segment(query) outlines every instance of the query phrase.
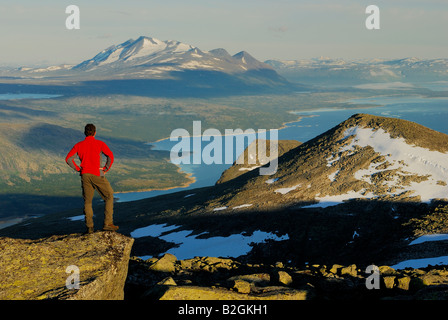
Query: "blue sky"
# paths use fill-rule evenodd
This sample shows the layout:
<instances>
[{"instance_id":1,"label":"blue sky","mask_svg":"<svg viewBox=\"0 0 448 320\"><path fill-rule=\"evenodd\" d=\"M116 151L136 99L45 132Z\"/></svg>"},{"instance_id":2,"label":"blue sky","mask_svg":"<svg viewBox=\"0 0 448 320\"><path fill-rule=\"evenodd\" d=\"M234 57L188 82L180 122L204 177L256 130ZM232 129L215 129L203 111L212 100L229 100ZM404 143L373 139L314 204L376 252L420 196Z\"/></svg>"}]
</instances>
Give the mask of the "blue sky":
<instances>
[{"instance_id":1,"label":"blue sky","mask_svg":"<svg viewBox=\"0 0 448 320\"><path fill-rule=\"evenodd\" d=\"M370 0L306 0L302 1L278 0L165 0L161 1L143 0L70 0L10 0L0 4L0 34L2 42L0 60L0 65L51 65L65 63L76 63L92 57L104 48L142 35L155 37L161 40L178 40L198 47L204 51L220 47L227 49L232 55L244 49L260 60L275 59L299 59L323 56L348 59L365 58L397 58L408 57L433 58L448 57L448 0ZM380 8L381 30L366 30L365 25L365 8L373 3ZM65 8L72 4L78 5L81 12L81 30L69 30L65 28L66 13Z\"/></svg>"}]
</instances>

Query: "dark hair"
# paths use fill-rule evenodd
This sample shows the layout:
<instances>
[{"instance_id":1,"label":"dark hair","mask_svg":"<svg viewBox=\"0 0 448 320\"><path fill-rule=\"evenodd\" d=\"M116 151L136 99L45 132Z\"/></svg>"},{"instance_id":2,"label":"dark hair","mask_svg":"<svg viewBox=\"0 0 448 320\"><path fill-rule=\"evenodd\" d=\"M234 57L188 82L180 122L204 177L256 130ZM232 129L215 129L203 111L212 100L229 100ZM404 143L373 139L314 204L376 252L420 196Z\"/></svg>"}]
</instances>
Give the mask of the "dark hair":
<instances>
[{"instance_id":1,"label":"dark hair","mask_svg":"<svg viewBox=\"0 0 448 320\"><path fill-rule=\"evenodd\" d=\"M85 127L85 128L84 132L86 136L93 136L96 132L96 127L92 124L87 124Z\"/></svg>"}]
</instances>

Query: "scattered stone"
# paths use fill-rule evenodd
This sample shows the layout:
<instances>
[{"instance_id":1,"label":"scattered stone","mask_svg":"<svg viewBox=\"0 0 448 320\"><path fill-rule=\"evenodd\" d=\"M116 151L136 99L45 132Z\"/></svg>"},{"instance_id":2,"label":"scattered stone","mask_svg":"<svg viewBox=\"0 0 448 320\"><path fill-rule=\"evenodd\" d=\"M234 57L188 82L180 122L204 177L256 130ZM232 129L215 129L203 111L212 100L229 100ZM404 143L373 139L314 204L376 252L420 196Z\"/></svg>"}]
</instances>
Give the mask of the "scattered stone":
<instances>
[{"instance_id":1,"label":"scattered stone","mask_svg":"<svg viewBox=\"0 0 448 320\"><path fill-rule=\"evenodd\" d=\"M410 288L411 278L407 276L405 276L397 279L397 288L399 289L408 291Z\"/></svg>"},{"instance_id":2,"label":"scattered stone","mask_svg":"<svg viewBox=\"0 0 448 320\"><path fill-rule=\"evenodd\" d=\"M240 275L234 276L228 279L228 281L232 281L241 280L249 283L255 286L261 287L269 285L269 284L271 280L270 275L267 273L260 273L258 274Z\"/></svg>"},{"instance_id":3,"label":"scattered stone","mask_svg":"<svg viewBox=\"0 0 448 320\"><path fill-rule=\"evenodd\" d=\"M281 268L279 269L284 268L284 264L281 262L276 262L275 265L276 268Z\"/></svg>"},{"instance_id":4,"label":"scattered stone","mask_svg":"<svg viewBox=\"0 0 448 320\"><path fill-rule=\"evenodd\" d=\"M237 280L234 280L233 290L234 288L237 292L246 294L250 293L251 289L251 285L249 282L242 280Z\"/></svg>"},{"instance_id":5,"label":"scattered stone","mask_svg":"<svg viewBox=\"0 0 448 320\"><path fill-rule=\"evenodd\" d=\"M343 266L338 264L335 264L331 267L330 272L334 274L338 274L338 272L342 267L343 269Z\"/></svg>"},{"instance_id":6,"label":"scattered stone","mask_svg":"<svg viewBox=\"0 0 448 320\"><path fill-rule=\"evenodd\" d=\"M170 285L175 286L177 285L173 278L172 277L168 277L164 279L158 283L156 284L161 285Z\"/></svg>"},{"instance_id":7,"label":"scattered stone","mask_svg":"<svg viewBox=\"0 0 448 320\"><path fill-rule=\"evenodd\" d=\"M287 272L283 271L279 271L277 274L278 276L278 282L282 284L287 286L291 285L293 281L292 278Z\"/></svg>"},{"instance_id":8,"label":"scattered stone","mask_svg":"<svg viewBox=\"0 0 448 320\"><path fill-rule=\"evenodd\" d=\"M167 289L160 298L160 300L306 300L313 296L311 290L304 290L286 289L282 287L278 288L277 287L258 295L252 295L240 293L220 288L211 289L210 288L191 286L176 287L172 286Z\"/></svg>"},{"instance_id":9,"label":"scattered stone","mask_svg":"<svg viewBox=\"0 0 448 320\"><path fill-rule=\"evenodd\" d=\"M0 238L0 299L122 299L126 297L130 299L178 299L198 300L202 299L251 300L269 299L282 300L307 300L312 299L335 300L364 299L445 299L448 295L448 270L443 266L436 266L419 269L396 270L388 266L379 266L381 283L379 290L366 288L366 277L371 274L365 274L354 264L346 266L335 264L329 269L324 265L316 264L304 267L284 266L282 262L270 265L243 263L235 260L212 257L196 257L192 259L178 260L173 254L166 254L159 258L152 258L145 261L136 257L129 257L133 239L116 233L106 232L97 232L90 235L75 235L54 236L37 240L20 240L8 238ZM66 272L66 267L71 265L79 266L80 276L80 289L70 290L66 285L66 281L70 274Z\"/></svg>"},{"instance_id":10,"label":"scattered stone","mask_svg":"<svg viewBox=\"0 0 448 320\"><path fill-rule=\"evenodd\" d=\"M357 269L355 264L349 265L351 266L341 268L341 274L342 276L347 275L354 277L357 277Z\"/></svg>"},{"instance_id":11,"label":"scattered stone","mask_svg":"<svg viewBox=\"0 0 448 320\"><path fill-rule=\"evenodd\" d=\"M428 286L433 285L447 285L448 283L448 271L442 270L431 270L422 276L421 279L424 285Z\"/></svg>"},{"instance_id":12,"label":"scattered stone","mask_svg":"<svg viewBox=\"0 0 448 320\"><path fill-rule=\"evenodd\" d=\"M377 269L379 269L380 274L384 276L389 275L395 275L397 274L396 270L388 266L381 266Z\"/></svg>"},{"instance_id":13,"label":"scattered stone","mask_svg":"<svg viewBox=\"0 0 448 320\"><path fill-rule=\"evenodd\" d=\"M383 277L382 277L384 284L387 289L393 289L395 282L395 278L397 277L393 276L385 276Z\"/></svg>"},{"instance_id":14,"label":"scattered stone","mask_svg":"<svg viewBox=\"0 0 448 320\"><path fill-rule=\"evenodd\" d=\"M163 256L163 257L159 259L153 264L149 267L150 270L155 271L164 272L168 273L175 272L175 263L178 259L173 255L168 253Z\"/></svg>"}]
</instances>

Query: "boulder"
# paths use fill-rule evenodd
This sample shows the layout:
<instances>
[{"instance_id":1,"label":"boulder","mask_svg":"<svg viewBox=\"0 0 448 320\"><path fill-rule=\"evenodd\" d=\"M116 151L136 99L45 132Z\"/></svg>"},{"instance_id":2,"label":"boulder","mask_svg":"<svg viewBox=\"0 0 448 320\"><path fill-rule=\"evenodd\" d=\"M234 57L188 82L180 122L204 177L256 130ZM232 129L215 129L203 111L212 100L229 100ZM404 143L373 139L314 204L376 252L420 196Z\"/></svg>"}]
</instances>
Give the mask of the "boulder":
<instances>
[{"instance_id":1,"label":"boulder","mask_svg":"<svg viewBox=\"0 0 448 320\"><path fill-rule=\"evenodd\" d=\"M157 260L149 267L150 270L155 271L170 273L175 271L175 264L177 260L177 258L173 255L168 253L164 255L159 259Z\"/></svg>"},{"instance_id":2,"label":"boulder","mask_svg":"<svg viewBox=\"0 0 448 320\"><path fill-rule=\"evenodd\" d=\"M253 286L260 286L258 287L270 285L269 284L271 280L270 275L267 273L259 273L257 274L247 274L234 276L229 278L228 281L232 282L237 280L241 280L249 283Z\"/></svg>"},{"instance_id":3,"label":"boulder","mask_svg":"<svg viewBox=\"0 0 448 320\"><path fill-rule=\"evenodd\" d=\"M234 280L233 290L234 288L238 293L243 293L247 294L250 293L251 289L251 285L249 282L242 280Z\"/></svg>"},{"instance_id":4,"label":"boulder","mask_svg":"<svg viewBox=\"0 0 448 320\"><path fill-rule=\"evenodd\" d=\"M240 293L220 288L212 288L193 286L167 286L166 289L160 297L159 300L308 300L312 295L309 290L299 290L281 287L269 287L270 290L258 295L252 295Z\"/></svg>"},{"instance_id":5,"label":"boulder","mask_svg":"<svg viewBox=\"0 0 448 320\"><path fill-rule=\"evenodd\" d=\"M53 236L36 240L0 238L0 300L31 300L44 299L77 300L120 300L124 298L124 288L133 239L114 232L97 232L88 235L74 234Z\"/></svg>"},{"instance_id":6,"label":"boulder","mask_svg":"<svg viewBox=\"0 0 448 320\"><path fill-rule=\"evenodd\" d=\"M394 276L385 276L383 277L382 277L384 285L387 289L393 289L395 284L395 281L396 277Z\"/></svg>"},{"instance_id":7,"label":"boulder","mask_svg":"<svg viewBox=\"0 0 448 320\"><path fill-rule=\"evenodd\" d=\"M348 275L353 277L357 277L358 276L357 272L357 268L355 264L353 264L346 267L341 268L341 275Z\"/></svg>"},{"instance_id":8,"label":"boulder","mask_svg":"<svg viewBox=\"0 0 448 320\"><path fill-rule=\"evenodd\" d=\"M293 281L292 278L287 272L283 271L279 271L277 274L277 278L279 283L287 286L291 285Z\"/></svg>"}]
</instances>

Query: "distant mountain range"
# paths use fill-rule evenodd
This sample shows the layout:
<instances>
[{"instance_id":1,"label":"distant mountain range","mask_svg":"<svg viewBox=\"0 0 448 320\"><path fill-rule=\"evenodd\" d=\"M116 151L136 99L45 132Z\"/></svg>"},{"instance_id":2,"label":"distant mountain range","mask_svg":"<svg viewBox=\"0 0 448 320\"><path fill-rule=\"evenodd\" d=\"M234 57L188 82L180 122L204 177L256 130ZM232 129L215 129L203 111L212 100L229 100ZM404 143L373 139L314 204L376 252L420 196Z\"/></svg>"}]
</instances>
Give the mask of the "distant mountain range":
<instances>
[{"instance_id":1,"label":"distant mountain range","mask_svg":"<svg viewBox=\"0 0 448 320\"><path fill-rule=\"evenodd\" d=\"M106 91L118 93L139 92L145 91L149 88L157 93L164 92L175 95L180 92L187 93L223 93L230 94L247 92L252 93L262 91L300 90L299 86L293 85L280 75L269 65L259 61L246 52L242 51L232 56L224 49L220 48L209 51L204 51L194 46L173 40L163 41L151 37L141 36L135 40L131 39L103 50L93 57L75 65L69 65L51 66L43 68L33 68L23 67L12 70L3 70L0 74L0 79L18 82L23 81L44 83L50 81L54 82L75 81L115 81L94 86L98 83L89 83L90 87L95 86L94 92ZM123 80L143 80L147 83L128 83L116 82Z\"/></svg>"},{"instance_id":2,"label":"distant mountain range","mask_svg":"<svg viewBox=\"0 0 448 320\"><path fill-rule=\"evenodd\" d=\"M210 70L228 73L240 73L252 70L273 70L272 67L253 58L249 53L242 51L232 56L223 48L207 51L203 51L196 47L177 41L162 41L154 38L141 36L136 40L129 40L121 44L107 48L99 53L94 57L79 64L71 68L73 70L84 70L117 74L119 72L126 77L134 76L135 78L162 77L168 73L173 71L196 70Z\"/></svg>"},{"instance_id":3,"label":"distant mountain range","mask_svg":"<svg viewBox=\"0 0 448 320\"><path fill-rule=\"evenodd\" d=\"M448 80L448 59L424 59L412 58L394 59L390 60L386 59L374 59L354 60L334 59L322 57L314 59L288 60L269 60L264 62L271 66L279 73L291 81L300 82L315 82L324 83L329 82L355 84L372 82L411 81L421 82L424 81L433 81Z\"/></svg>"},{"instance_id":4,"label":"distant mountain range","mask_svg":"<svg viewBox=\"0 0 448 320\"><path fill-rule=\"evenodd\" d=\"M291 88L291 83L320 84L331 83L355 85L376 82L448 81L448 59L422 59L414 58L392 59L365 59L353 60L335 59L322 57L313 59L281 60L274 59L260 62L244 50L232 56L223 48L206 51L192 45L173 40L163 41L152 37L140 36L136 40L130 39L120 44L111 46L101 51L97 55L78 64L53 66L38 68L22 67L14 70L3 68L0 72L0 78L21 80L40 79L41 82L47 79L62 81L69 80L89 81L94 80L178 80L190 82L199 86L212 86L215 82L218 86L237 87L245 86L261 88ZM206 80L198 83L198 75Z\"/></svg>"},{"instance_id":5,"label":"distant mountain range","mask_svg":"<svg viewBox=\"0 0 448 320\"><path fill-rule=\"evenodd\" d=\"M68 65L52 66L44 68L33 68L21 67L16 70L28 75L60 76L81 75L80 71L84 71L84 77L91 78L124 79L164 78L174 71L199 70L217 71L230 74L247 72L253 70L268 70L275 73L273 68L269 65L259 61L246 52L242 51L232 56L224 49L220 48L209 51L203 51L197 47L174 40L162 41L152 37L140 36L137 40L130 39L120 44L111 46L103 50L92 58L75 65Z\"/></svg>"}]
</instances>

